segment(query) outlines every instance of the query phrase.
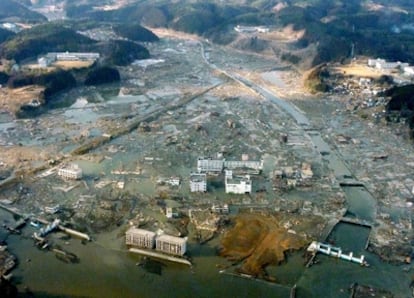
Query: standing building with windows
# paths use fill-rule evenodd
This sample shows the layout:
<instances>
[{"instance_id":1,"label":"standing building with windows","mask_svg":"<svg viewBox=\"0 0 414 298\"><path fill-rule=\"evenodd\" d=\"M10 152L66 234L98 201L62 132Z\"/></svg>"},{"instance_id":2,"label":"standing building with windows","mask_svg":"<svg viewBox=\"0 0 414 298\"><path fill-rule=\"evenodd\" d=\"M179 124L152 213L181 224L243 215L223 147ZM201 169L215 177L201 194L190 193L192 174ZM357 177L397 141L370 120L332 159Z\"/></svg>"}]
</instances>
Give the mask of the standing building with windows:
<instances>
[{"instance_id":1,"label":"standing building with windows","mask_svg":"<svg viewBox=\"0 0 414 298\"><path fill-rule=\"evenodd\" d=\"M205 173L192 173L190 176L190 191L193 192L206 192L207 190L207 177Z\"/></svg>"},{"instance_id":2,"label":"standing building with windows","mask_svg":"<svg viewBox=\"0 0 414 298\"><path fill-rule=\"evenodd\" d=\"M156 250L162 252L169 254L176 255L180 255L180 256L184 255L186 251L186 246L187 240L188 239L164 234L165 235L161 235L156 238Z\"/></svg>"},{"instance_id":3,"label":"standing building with windows","mask_svg":"<svg viewBox=\"0 0 414 298\"><path fill-rule=\"evenodd\" d=\"M66 167L63 167L58 170L58 176L62 177L66 179L72 179L77 180L82 178L83 173L81 168L76 164L72 164Z\"/></svg>"},{"instance_id":4,"label":"standing building with windows","mask_svg":"<svg viewBox=\"0 0 414 298\"><path fill-rule=\"evenodd\" d=\"M251 193L252 189L252 184L249 175L241 176L233 176L232 171L230 170L226 170L225 173L225 192L227 193L242 194L246 194Z\"/></svg>"},{"instance_id":5,"label":"standing building with windows","mask_svg":"<svg viewBox=\"0 0 414 298\"><path fill-rule=\"evenodd\" d=\"M223 171L224 163L224 159L217 159L200 157L197 161L197 170L198 172L209 173L220 173Z\"/></svg>"},{"instance_id":6,"label":"standing building with windows","mask_svg":"<svg viewBox=\"0 0 414 298\"><path fill-rule=\"evenodd\" d=\"M141 229L134 227L132 227L126 231L126 244L129 245L143 248L147 248L152 249L154 246L155 238L156 234L153 232Z\"/></svg>"}]
</instances>

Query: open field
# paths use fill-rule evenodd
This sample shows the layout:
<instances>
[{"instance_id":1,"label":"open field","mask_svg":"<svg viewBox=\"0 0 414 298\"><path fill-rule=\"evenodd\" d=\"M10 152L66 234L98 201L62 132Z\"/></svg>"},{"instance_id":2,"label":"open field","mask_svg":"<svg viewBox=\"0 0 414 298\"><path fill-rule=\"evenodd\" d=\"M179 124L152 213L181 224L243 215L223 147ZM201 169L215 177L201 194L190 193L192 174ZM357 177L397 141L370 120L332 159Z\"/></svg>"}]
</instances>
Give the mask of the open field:
<instances>
[{"instance_id":1,"label":"open field","mask_svg":"<svg viewBox=\"0 0 414 298\"><path fill-rule=\"evenodd\" d=\"M68 69L74 69L90 67L94 62L95 61L56 61L57 62L53 63L53 66L67 70Z\"/></svg>"},{"instance_id":2,"label":"open field","mask_svg":"<svg viewBox=\"0 0 414 298\"><path fill-rule=\"evenodd\" d=\"M345 76L351 76L369 78L374 78L374 79L378 78L382 75L385 74L376 69L360 63L356 64L353 63L351 64L333 68L333 71L339 72L343 74Z\"/></svg>"}]
</instances>

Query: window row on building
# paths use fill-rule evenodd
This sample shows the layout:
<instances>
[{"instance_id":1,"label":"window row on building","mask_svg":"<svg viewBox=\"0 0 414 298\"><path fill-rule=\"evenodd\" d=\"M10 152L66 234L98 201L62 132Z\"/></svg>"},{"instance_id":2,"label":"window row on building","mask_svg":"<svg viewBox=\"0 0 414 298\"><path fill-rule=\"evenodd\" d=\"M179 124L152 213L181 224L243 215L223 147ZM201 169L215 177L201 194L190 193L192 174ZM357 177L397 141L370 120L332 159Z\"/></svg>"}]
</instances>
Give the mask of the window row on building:
<instances>
[{"instance_id":1,"label":"window row on building","mask_svg":"<svg viewBox=\"0 0 414 298\"><path fill-rule=\"evenodd\" d=\"M83 171L82 170L79 166L75 164L72 164L67 167L63 167L58 170L58 176L62 177L66 179L72 179L76 180L81 179L83 175Z\"/></svg>"},{"instance_id":2,"label":"window row on building","mask_svg":"<svg viewBox=\"0 0 414 298\"><path fill-rule=\"evenodd\" d=\"M184 255L186 251L186 247L187 239L164 234L156 237L156 233L142 229L132 227L126 231L126 244L132 246L149 249L153 249L155 244L155 250L165 253L175 255Z\"/></svg>"}]
</instances>

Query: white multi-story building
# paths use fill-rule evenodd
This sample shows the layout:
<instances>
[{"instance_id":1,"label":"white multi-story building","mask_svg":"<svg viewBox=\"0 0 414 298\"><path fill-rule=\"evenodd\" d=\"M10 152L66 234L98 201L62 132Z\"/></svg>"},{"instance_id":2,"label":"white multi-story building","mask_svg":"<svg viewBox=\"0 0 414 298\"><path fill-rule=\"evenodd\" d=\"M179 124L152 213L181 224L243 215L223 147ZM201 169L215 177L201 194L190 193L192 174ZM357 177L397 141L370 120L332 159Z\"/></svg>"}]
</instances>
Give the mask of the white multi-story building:
<instances>
[{"instance_id":1,"label":"white multi-story building","mask_svg":"<svg viewBox=\"0 0 414 298\"><path fill-rule=\"evenodd\" d=\"M228 170L226 170L225 177L225 192L227 193L242 194L251 193L252 189L252 184L249 175L241 176L233 176L232 171Z\"/></svg>"},{"instance_id":2,"label":"white multi-story building","mask_svg":"<svg viewBox=\"0 0 414 298\"><path fill-rule=\"evenodd\" d=\"M368 62L368 66L376 68L382 70L389 70L399 68L403 69L409 65L408 63L396 62L391 62L384 60L386 59L381 59L377 58L379 59L369 59Z\"/></svg>"},{"instance_id":3,"label":"white multi-story building","mask_svg":"<svg viewBox=\"0 0 414 298\"><path fill-rule=\"evenodd\" d=\"M190 191L193 192L206 192L207 190L207 178L205 173L192 173L190 176Z\"/></svg>"},{"instance_id":4,"label":"white multi-story building","mask_svg":"<svg viewBox=\"0 0 414 298\"><path fill-rule=\"evenodd\" d=\"M235 31L241 33L257 33L255 32L263 33L267 33L271 30L267 27L263 26L244 26L238 25L234 27L234 29Z\"/></svg>"},{"instance_id":5,"label":"white multi-story building","mask_svg":"<svg viewBox=\"0 0 414 298\"><path fill-rule=\"evenodd\" d=\"M132 227L126 231L126 244L128 245L152 249L154 246L155 238L156 234L153 232L141 229L134 227Z\"/></svg>"},{"instance_id":6,"label":"white multi-story building","mask_svg":"<svg viewBox=\"0 0 414 298\"><path fill-rule=\"evenodd\" d=\"M187 240L188 239L164 234L165 235L161 235L156 238L156 250L166 253L176 255L183 255L186 251L186 246Z\"/></svg>"},{"instance_id":7,"label":"white multi-story building","mask_svg":"<svg viewBox=\"0 0 414 298\"><path fill-rule=\"evenodd\" d=\"M72 164L67 167L60 168L58 171L58 176L60 176L66 179L75 179L73 180L81 179L83 174L82 170L79 166L75 164Z\"/></svg>"},{"instance_id":8,"label":"white multi-story building","mask_svg":"<svg viewBox=\"0 0 414 298\"><path fill-rule=\"evenodd\" d=\"M197 161L197 170L198 172L211 173L213 172L217 173L221 173L223 171L224 163L224 159L216 159L200 157Z\"/></svg>"},{"instance_id":9,"label":"white multi-story building","mask_svg":"<svg viewBox=\"0 0 414 298\"><path fill-rule=\"evenodd\" d=\"M410 66L405 66L403 70L404 70L404 74L410 76L414 76L414 67Z\"/></svg>"},{"instance_id":10,"label":"white multi-story building","mask_svg":"<svg viewBox=\"0 0 414 298\"><path fill-rule=\"evenodd\" d=\"M42 57L39 57L38 60L39 67L43 67L41 68L47 67L51 64L56 61L94 61L99 59L100 58L100 54L99 53L89 52L51 52Z\"/></svg>"},{"instance_id":11,"label":"white multi-story building","mask_svg":"<svg viewBox=\"0 0 414 298\"><path fill-rule=\"evenodd\" d=\"M56 55L56 60L61 61L79 61L77 60L86 61L92 61L96 60L100 58L100 54L99 53L89 52L84 52L86 53L80 52L57 52Z\"/></svg>"},{"instance_id":12,"label":"white multi-story building","mask_svg":"<svg viewBox=\"0 0 414 298\"><path fill-rule=\"evenodd\" d=\"M261 171L263 168L263 160L259 161L242 160L240 161L227 161L227 159L224 163L224 167L227 169L231 170L245 168L252 169L257 171Z\"/></svg>"}]
</instances>

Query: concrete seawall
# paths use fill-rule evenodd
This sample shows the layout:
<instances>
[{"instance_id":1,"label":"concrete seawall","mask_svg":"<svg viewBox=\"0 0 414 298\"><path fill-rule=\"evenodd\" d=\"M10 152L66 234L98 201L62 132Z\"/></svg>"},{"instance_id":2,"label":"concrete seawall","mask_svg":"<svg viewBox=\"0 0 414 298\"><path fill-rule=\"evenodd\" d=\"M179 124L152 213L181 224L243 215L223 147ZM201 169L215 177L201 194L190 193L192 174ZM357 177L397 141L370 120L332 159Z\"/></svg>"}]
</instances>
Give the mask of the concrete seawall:
<instances>
[{"instance_id":1,"label":"concrete seawall","mask_svg":"<svg viewBox=\"0 0 414 298\"><path fill-rule=\"evenodd\" d=\"M186 259L170 256L165 255L161 253L151 251L135 248L131 248L130 247L129 252L140 254L145 256L154 257L160 259L183 264L190 266L192 266L191 262Z\"/></svg>"}]
</instances>

